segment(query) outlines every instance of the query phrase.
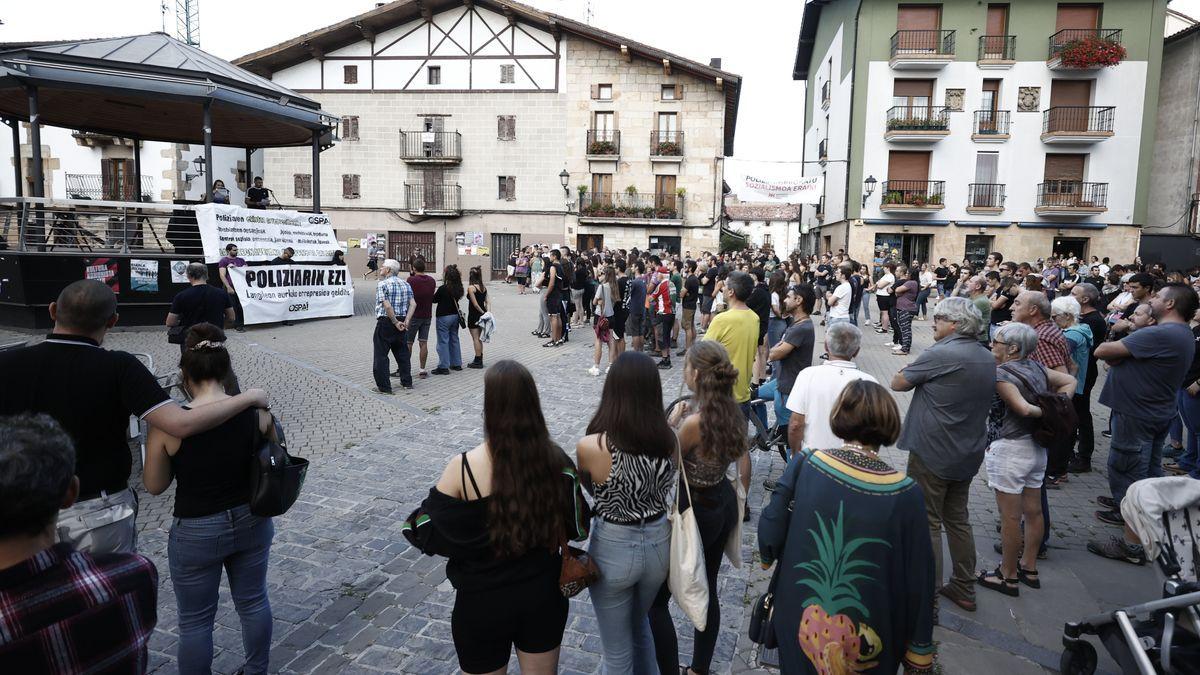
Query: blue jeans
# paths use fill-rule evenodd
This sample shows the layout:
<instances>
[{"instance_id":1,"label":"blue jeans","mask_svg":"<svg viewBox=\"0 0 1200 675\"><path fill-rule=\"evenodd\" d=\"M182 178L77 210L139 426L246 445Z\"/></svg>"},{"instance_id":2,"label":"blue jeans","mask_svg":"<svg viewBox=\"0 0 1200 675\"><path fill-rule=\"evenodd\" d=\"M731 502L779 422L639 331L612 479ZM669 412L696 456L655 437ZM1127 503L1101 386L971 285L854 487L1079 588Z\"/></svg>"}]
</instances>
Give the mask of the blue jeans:
<instances>
[{"instance_id":1,"label":"blue jeans","mask_svg":"<svg viewBox=\"0 0 1200 675\"><path fill-rule=\"evenodd\" d=\"M931 293L930 287L919 291L916 299L917 313L920 316L927 316L927 305L928 299Z\"/></svg>"},{"instance_id":2,"label":"blue jeans","mask_svg":"<svg viewBox=\"0 0 1200 675\"><path fill-rule=\"evenodd\" d=\"M1178 408L1186 430L1185 450L1178 458L1178 465L1189 473L1192 478L1200 479L1200 397L1191 397L1184 388L1178 392Z\"/></svg>"},{"instance_id":3,"label":"blue jeans","mask_svg":"<svg viewBox=\"0 0 1200 675\"><path fill-rule=\"evenodd\" d=\"M1131 483L1150 477L1163 476L1161 464L1162 451L1171 419L1151 420L1113 411L1110 420L1112 435L1108 460L1109 483L1113 498L1119 505Z\"/></svg>"},{"instance_id":4,"label":"blue jeans","mask_svg":"<svg viewBox=\"0 0 1200 675\"><path fill-rule=\"evenodd\" d=\"M591 586L589 590L597 621L603 652L603 672L653 675L658 672L648 615L652 603L666 580L669 566L671 527L666 516L642 525L620 525L609 523L598 517L594 521L588 552L600 570L600 580Z\"/></svg>"},{"instance_id":5,"label":"blue jeans","mask_svg":"<svg viewBox=\"0 0 1200 675\"><path fill-rule=\"evenodd\" d=\"M872 295L864 292L864 293L860 302L863 316L867 324L871 323L870 307Z\"/></svg>"},{"instance_id":6,"label":"blue jeans","mask_svg":"<svg viewBox=\"0 0 1200 675\"><path fill-rule=\"evenodd\" d=\"M789 423L791 412L785 405L786 397L779 389L778 384L777 377L759 386L758 394L759 398L774 401L775 425L786 427ZM765 429L770 427L766 413L766 405L757 405L755 409Z\"/></svg>"},{"instance_id":7,"label":"blue jeans","mask_svg":"<svg viewBox=\"0 0 1200 675\"><path fill-rule=\"evenodd\" d=\"M449 315L436 317L437 340L438 368L443 369L462 366L461 348L459 341L459 327L457 315Z\"/></svg>"},{"instance_id":8,"label":"blue jeans","mask_svg":"<svg viewBox=\"0 0 1200 675\"><path fill-rule=\"evenodd\" d=\"M247 504L226 511L198 518L175 518L169 534L168 561L179 614L178 668L181 675L210 674L213 655L213 633L222 568L226 571L233 601L241 623L243 646L246 658L244 670L248 675L267 672L272 633L272 615L266 588L266 577L270 548L274 532L272 519L251 515Z\"/></svg>"}]
</instances>

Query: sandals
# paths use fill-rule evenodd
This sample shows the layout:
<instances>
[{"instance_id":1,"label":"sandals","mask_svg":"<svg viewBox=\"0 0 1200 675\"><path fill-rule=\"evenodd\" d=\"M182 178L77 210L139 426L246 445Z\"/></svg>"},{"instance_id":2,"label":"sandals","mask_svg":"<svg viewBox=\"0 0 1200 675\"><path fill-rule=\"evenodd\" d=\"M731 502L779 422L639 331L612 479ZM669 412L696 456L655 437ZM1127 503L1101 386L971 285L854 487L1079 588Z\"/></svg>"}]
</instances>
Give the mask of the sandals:
<instances>
[{"instance_id":1,"label":"sandals","mask_svg":"<svg viewBox=\"0 0 1200 675\"><path fill-rule=\"evenodd\" d=\"M548 342L543 344L542 347L557 347L563 345L565 342L565 340L561 339L560 340Z\"/></svg>"},{"instance_id":2,"label":"sandals","mask_svg":"<svg viewBox=\"0 0 1200 675\"><path fill-rule=\"evenodd\" d=\"M1019 579L1015 578L1005 578L1002 573L999 565L991 572L986 571L978 573L977 578L978 586L1002 593L1011 597L1019 597L1020 591L1018 584ZM992 580L993 578L999 581Z\"/></svg>"},{"instance_id":3,"label":"sandals","mask_svg":"<svg viewBox=\"0 0 1200 675\"><path fill-rule=\"evenodd\" d=\"M1034 570L1027 570L1023 568L1018 563L1018 580L1027 586L1034 589L1040 589L1041 585L1038 571Z\"/></svg>"}]
</instances>

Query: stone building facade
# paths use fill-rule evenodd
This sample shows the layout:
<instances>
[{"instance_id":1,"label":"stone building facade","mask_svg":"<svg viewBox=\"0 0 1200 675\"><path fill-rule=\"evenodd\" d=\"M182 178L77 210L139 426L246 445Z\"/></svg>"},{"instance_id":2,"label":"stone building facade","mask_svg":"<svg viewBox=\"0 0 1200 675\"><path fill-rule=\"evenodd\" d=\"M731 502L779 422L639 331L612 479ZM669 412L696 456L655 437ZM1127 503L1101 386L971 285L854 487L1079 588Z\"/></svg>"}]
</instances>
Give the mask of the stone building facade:
<instances>
[{"instance_id":1,"label":"stone building facade","mask_svg":"<svg viewBox=\"0 0 1200 675\"><path fill-rule=\"evenodd\" d=\"M723 158L731 153L740 82L737 76L518 3L501 0L466 2L399 0L327 28L235 60L237 64L309 96L343 117L339 141L321 157L322 210L331 216L340 239L349 243L384 238L390 255L404 263L416 252L442 266L478 266L500 275L511 250L534 243L672 249L717 247ZM312 163L306 149L265 150L265 177L286 207L311 208ZM366 252L351 245L350 265L362 265Z\"/></svg>"}]
</instances>

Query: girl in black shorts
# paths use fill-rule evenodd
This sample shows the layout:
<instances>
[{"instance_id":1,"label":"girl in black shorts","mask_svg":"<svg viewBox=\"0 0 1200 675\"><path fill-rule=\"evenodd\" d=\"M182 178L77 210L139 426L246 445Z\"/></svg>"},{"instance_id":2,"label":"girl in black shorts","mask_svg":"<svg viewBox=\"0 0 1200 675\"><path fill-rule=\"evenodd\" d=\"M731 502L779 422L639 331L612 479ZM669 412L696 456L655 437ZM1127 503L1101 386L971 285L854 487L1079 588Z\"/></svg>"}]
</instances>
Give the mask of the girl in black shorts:
<instances>
[{"instance_id":1,"label":"girl in black shorts","mask_svg":"<svg viewBox=\"0 0 1200 675\"><path fill-rule=\"evenodd\" d=\"M580 541L588 537L590 512L580 490L574 463L549 437L533 377L523 365L506 359L493 365L484 376L484 443L451 459L435 487L401 527L406 539L425 554L447 556L446 575L457 592L451 618L451 630L461 670L469 674L491 673L505 668L515 645L522 672L557 672L559 650L568 615L568 602L557 585L562 565L559 544L565 540Z\"/></svg>"}]
</instances>

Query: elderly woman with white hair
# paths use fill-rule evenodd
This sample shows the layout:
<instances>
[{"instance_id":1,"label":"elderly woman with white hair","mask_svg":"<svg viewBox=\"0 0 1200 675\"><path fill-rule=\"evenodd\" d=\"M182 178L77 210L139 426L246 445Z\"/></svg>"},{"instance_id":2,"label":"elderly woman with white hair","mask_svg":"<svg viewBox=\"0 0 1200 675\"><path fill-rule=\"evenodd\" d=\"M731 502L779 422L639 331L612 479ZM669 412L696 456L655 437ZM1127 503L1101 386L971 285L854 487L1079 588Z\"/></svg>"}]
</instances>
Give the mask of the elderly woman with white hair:
<instances>
[{"instance_id":1,"label":"elderly woman with white hair","mask_svg":"<svg viewBox=\"0 0 1200 675\"><path fill-rule=\"evenodd\" d=\"M992 353L996 362L996 394L988 420L988 436L991 441L984 457L989 486L994 490L1001 515L1001 542L1002 562L993 570L978 573L977 579L979 586L1011 596L1019 596L1019 582L1033 589L1041 586L1036 566L1038 553L1043 538L1044 524L1041 495L1047 460L1046 450L1033 441L1032 434L1043 411L1034 402L1037 395L1049 389L1069 394L1075 391L1076 379L1070 375L1046 368L1029 357L1037 346L1039 337L1033 328L1021 323L1012 322L998 328L992 342ZM1021 519L1024 518L1024 544L1022 548Z\"/></svg>"}]
</instances>

